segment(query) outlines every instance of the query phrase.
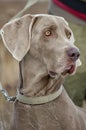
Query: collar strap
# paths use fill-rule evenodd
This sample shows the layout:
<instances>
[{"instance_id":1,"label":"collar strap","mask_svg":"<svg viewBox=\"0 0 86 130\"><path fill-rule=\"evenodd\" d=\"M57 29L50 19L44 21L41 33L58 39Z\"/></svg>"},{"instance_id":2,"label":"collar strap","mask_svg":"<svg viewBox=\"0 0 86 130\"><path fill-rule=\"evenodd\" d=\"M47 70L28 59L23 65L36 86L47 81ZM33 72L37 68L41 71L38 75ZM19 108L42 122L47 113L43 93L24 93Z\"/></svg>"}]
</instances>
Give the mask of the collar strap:
<instances>
[{"instance_id":1,"label":"collar strap","mask_svg":"<svg viewBox=\"0 0 86 130\"><path fill-rule=\"evenodd\" d=\"M34 104L32 105L38 104L42 104L47 103L54 100L60 96L62 92L63 88L62 84L59 89L57 89L59 90L51 94L45 96L35 97L28 97L19 93L17 94L16 99L22 103L27 104Z\"/></svg>"}]
</instances>

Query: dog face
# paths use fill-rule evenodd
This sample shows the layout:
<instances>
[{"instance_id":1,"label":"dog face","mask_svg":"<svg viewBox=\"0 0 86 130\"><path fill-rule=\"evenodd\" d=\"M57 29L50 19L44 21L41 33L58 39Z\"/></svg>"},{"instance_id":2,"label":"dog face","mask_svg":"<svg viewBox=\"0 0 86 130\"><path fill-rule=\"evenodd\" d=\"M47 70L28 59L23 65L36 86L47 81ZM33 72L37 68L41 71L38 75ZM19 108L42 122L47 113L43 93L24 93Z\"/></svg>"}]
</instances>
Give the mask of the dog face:
<instances>
[{"instance_id":1,"label":"dog face","mask_svg":"<svg viewBox=\"0 0 86 130\"><path fill-rule=\"evenodd\" d=\"M78 59L80 54L79 50L74 44L74 38L73 33L69 27L67 22L63 19L65 18L55 16L47 15L39 14L41 15L36 15L30 16L32 15L27 15L21 18L11 22L5 25L2 29L2 37L5 44L5 45L14 57L19 61L21 61L26 54L27 56L27 52L29 52L32 56L37 58L42 62L46 69L48 74L53 77L59 73L59 74L66 75L67 73L72 74L74 74L76 70L77 66L81 65L80 64L80 60Z\"/></svg>"},{"instance_id":2,"label":"dog face","mask_svg":"<svg viewBox=\"0 0 86 130\"><path fill-rule=\"evenodd\" d=\"M72 74L74 74L76 70L77 66L81 65L80 64L80 60L78 59L80 54L79 50L74 44L74 38L72 30L69 28L68 23L63 19L65 18L54 16L45 15L43 16L39 16L39 17L36 21L36 22L33 27L32 32L31 49L30 47L33 56L35 56L41 60L39 61L43 60L42 61L46 66L47 70L51 77L53 77L58 74L66 75L67 73Z\"/></svg>"}]
</instances>

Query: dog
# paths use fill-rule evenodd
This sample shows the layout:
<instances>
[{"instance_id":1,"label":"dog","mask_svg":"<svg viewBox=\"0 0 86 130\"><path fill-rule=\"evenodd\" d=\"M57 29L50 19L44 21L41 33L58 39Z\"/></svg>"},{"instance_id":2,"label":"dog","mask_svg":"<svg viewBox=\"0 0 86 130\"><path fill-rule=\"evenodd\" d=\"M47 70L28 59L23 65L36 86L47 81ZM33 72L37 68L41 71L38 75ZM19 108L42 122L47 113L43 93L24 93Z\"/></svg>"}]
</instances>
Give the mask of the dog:
<instances>
[{"instance_id":1,"label":"dog","mask_svg":"<svg viewBox=\"0 0 86 130\"><path fill-rule=\"evenodd\" d=\"M14 105L13 119L10 130L86 130L86 110L76 106L69 97L62 84L67 74L71 75L75 74L77 67L80 66L80 59L79 61L80 52L78 48L74 44L74 38L73 33L65 19L61 17L44 14L40 14L34 15L28 14L20 18L12 21L3 26L1 31L1 35L4 43L6 47L12 55L19 63L20 74L18 92Z\"/></svg>"}]
</instances>

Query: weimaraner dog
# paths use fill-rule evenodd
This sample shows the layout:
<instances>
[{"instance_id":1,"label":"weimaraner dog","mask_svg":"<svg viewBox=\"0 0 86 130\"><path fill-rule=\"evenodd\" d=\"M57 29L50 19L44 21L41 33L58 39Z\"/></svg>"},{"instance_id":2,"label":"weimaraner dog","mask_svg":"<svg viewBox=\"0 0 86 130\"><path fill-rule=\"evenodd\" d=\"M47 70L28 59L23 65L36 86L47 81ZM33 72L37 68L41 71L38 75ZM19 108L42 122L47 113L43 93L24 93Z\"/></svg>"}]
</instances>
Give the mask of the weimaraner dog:
<instances>
[{"instance_id":1,"label":"weimaraner dog","mask_svg":"<svg viewBox=\"0 0 86 130\"><path fill-rule=\"evenodd\" d=\"M73 75L76 71L78 65L79 67L80 63L79 57L80 55L79 49L74 45L74 37L72 32L68 25L68 23L61 17L44 14L32 15L28 14L18 19L12 21L6 24L2 29L2 38L5 45L15 59L19 61L20 72L20 76L18 92L16 99L14 103L14 111L13 122L12 122L10 130L86 130L86 110L85 110L74 105L74 104L69 97L64 88L62 85L66 75Z\"/></svg>"}]
</instances>

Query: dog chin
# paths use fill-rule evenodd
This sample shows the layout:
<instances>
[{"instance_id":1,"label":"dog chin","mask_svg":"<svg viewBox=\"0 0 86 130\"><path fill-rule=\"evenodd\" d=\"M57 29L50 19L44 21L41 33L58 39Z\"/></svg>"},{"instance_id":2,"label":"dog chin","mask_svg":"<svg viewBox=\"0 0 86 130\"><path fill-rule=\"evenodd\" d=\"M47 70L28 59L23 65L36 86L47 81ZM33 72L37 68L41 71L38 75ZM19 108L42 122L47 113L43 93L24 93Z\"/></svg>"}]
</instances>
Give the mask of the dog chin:
<instances>
[{"instance_id":1,"label":"dog chin","mask_svg":"<svg viewBox=\"0 0 86 130\"><path fill-rule=\"evenodd\" d=\"M53 71L49 71L48 74L51 78L56 78L57 74L57 73Z\"/></svg>"}]
</instances>

